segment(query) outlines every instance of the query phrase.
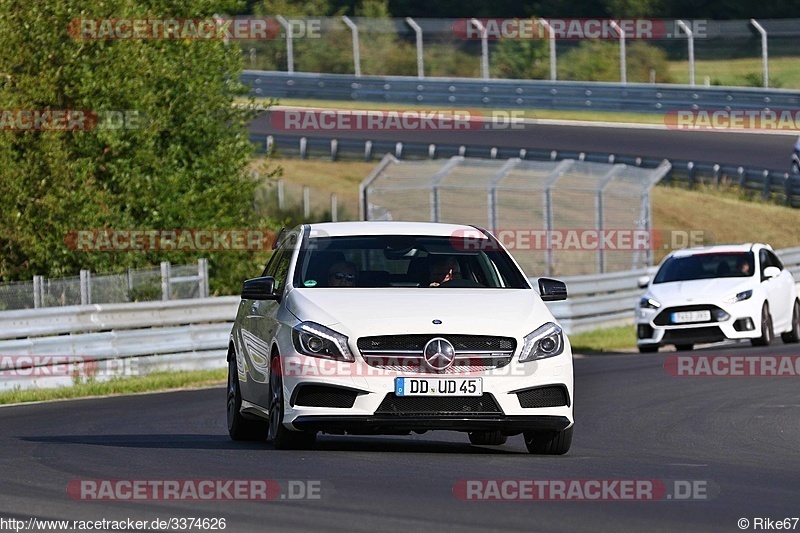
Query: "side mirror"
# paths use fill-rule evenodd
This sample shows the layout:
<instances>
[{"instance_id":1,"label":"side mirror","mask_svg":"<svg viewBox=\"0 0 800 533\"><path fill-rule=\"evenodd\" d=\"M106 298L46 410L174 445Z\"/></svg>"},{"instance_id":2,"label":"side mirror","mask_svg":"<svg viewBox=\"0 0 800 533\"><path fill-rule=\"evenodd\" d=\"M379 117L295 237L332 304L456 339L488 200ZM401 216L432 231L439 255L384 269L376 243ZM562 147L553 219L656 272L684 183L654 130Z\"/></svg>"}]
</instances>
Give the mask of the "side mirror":
<instances>
[{"instance_id":1,"label":"side mirror","mask_svg":"<svg viewBox=\"0 0 800 533\"><path fill-rule=\"evenodd\" d=\"M549 301L557 301L566 300L568 295L566 284L563 282L558 280L547 278L539 278L538 283L541 299L546 302Z\"/></svg>"},{"instance_id":2,"label":"side mirror","mask_svg":"<svg viewBox=\"0 0 800 533\"><path fill-rule=\"evenodd\" d=\"M266 276L268 277L262 277L250 279L244 282L241 294L241 299L258 300L276 300L280 297L274 293L274 289L275 281L273 277Z\"/></svg>"},{"instance_id":3,"label":"side mirror","mask_svg":"<svg viewBox=\"0 0 800 533\"><path fill-rule=\"evenodd\" d=\"M650 281L650 277L648 276L642 276L637 279L637 284L640 289L644 289L648 287Z\"/></svg>"},{"instance_id":4,"label":"side mirror","mask_svg":"<svg viewBox=\"0 0 800 533\"><path fill-rule=\"evenodd\" d=\"M774 266L769 266L764 269L763 275L764 279L770 279L778 277L782 271L778 267Z\"/></svg>"}]
</instances>

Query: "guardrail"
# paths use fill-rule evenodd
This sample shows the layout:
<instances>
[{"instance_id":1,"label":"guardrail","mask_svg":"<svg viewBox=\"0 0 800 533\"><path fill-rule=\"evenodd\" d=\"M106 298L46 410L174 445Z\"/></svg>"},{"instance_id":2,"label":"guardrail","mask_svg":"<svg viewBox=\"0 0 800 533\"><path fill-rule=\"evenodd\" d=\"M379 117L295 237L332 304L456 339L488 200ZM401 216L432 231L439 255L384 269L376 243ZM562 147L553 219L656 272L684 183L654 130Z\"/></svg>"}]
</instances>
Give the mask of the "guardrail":
<instances>
[{"instance_id":1,"label":"guardrail","mask_svg":"<svg viewBox=\"0 0 800 533\"><path fill-rule=\"evenodd\" d=\"M800 109L800 92L791 90L729 87L707 87L655 84L492 79L475 80L463 78L423 78L396 76L356 76L352 75L245 70L241 76L242 83L250 87L254 96L280 98L373 102L460 107L523 108L530 109L621 111L663 113L673 110L729 110Z\"/></svg>"},{"instance_id":2,"label":"guardrail","mask_svg":"<svg viewBox=\"0 0 800 533\"><path fill-rule=\"evenodd\" d=\"M466 157L508 159L514 157L531 160L552 160L573 159L606 163L620 163L654 169L663 162L664 158L649 158L632 155L548 150L530 150L523 147L497 147L486 145L471 145L412 143L381 140L331 139L286 135L251 135L250 140L267 151L274 149L285 157L345 159L357 159L369 162L380 158L386 153L391 153L399 159L448 158L458 155ZM699 162L671 159L672 167L663 180L664 183L713 184L729 183L793 207L800 207L800 175L768 169L719 164L714 162Z\"/></svg>"},{"instance_id":3,"label":"guardrail","mask_svg":"<svg viewBox=\"0 0 800 533\"><path fill-rule=\"evenodd\" d=\"M87 379L99 367L103 371L95 377L99 381L120 376L142 375L159 370L188 370L224 368L229 334L240 300L238 295L191 300L79 306L0 312L0 391L21 388L53 387L72 384L76 379ZM562 278L567 283L570 296L566 301L547 303L568 334L616 325L632 324L635 306L643 291L637 287L637 278L652 272L655 267L651 269ZM800 247L777 251L787 268L800 280ZM28 366L13 370L23 358ZM82 375L82 368L90 370Z\"/></svg>"}]
</instances>

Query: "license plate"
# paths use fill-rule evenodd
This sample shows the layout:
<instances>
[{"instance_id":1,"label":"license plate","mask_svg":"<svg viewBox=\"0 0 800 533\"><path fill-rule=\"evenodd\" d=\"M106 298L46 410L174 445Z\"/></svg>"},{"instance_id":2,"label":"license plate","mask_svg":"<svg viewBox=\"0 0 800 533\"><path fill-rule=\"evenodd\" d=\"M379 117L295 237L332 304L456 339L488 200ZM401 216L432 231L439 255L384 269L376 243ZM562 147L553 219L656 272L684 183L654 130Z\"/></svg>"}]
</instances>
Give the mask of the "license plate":
<instances>
[{"instance_id":1,"label":"license plate","mask_svg":"<svg viewBox=\"0 0 800 533\"><path fill-rule=\"evenodd\" d=\"M673 312L671 316L672 323L678 324L679 323L684 323L701 322L710 321L711 317L711 312L707 310L702 311Z\"/></svg>"},{"instance_id":2,"label":"license plate","mask_svg":"<svg viewBox=\"0 0 800 533\"><path fill-rule=\"evenodd\" d=\"M480 396L483 394L482 389L482 378L417 378L399 377L395 379L395 394L398 396Z\"/></svg>"}]
</instances>

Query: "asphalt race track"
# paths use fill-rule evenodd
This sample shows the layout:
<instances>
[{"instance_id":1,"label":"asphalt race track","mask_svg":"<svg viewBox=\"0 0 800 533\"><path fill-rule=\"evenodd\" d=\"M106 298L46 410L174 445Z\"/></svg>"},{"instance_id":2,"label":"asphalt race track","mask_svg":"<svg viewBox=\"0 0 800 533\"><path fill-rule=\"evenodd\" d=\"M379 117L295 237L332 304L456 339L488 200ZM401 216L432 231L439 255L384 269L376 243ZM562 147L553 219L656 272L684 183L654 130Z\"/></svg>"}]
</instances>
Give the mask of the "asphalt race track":
<instances>
[{"instance_id":1,"label":"asphalt race track","mask_svg":"<svg viewBox=\"0 0 800 533\"><path fill-rule=\"evenodd\" d=\"M685 131L628 127L602 127L585 125L537 124L521 124L525 128L518 130L424 131L336 131L326 130L291 132L291 135L324 138L339 138L451 144L478 145L525 148L531 150L554 150L618 154L648 157L666 158L789 171L790 159L798 133L770 134L711 131ZM261 115L250 124L250 134L286 134L290 132L277 130L271 122L269 115Z\"/></svg>"},{"instance_id":2,"label":"asphalt race track","mask_svg":"<svg viewBox=\"0 0 800 533\"><path fill-rule=\"evenodd\" d=\"M227 531L490 531L739 531L738 519L777 518L800 517L800 377L672 377L664 370L664 362L676 352L654 355L601 355L575 359L576 433L570 453L560 457L529 456L520 437L513 437L502 447L472 446L464 434L440 432L408 437L321 437L313 451L275 451L269 443L235 443L228 439L225 424L225 393L223 388L5 407L0 410L0 440L3 449L0 517L89 520L197 518L225 518ZM68 496L67 485L76 480L257 479L319 481L320 499L297 501L82 501ZM459 480L658 480L673 488L675 480L699 483L705 499L644 501L465 501L455 498L453 489ZM798 345L783 345L779 339L769 349L738 346L697 350L692 355L757 356L798 355Z\"/></svg>"}]
</instances>

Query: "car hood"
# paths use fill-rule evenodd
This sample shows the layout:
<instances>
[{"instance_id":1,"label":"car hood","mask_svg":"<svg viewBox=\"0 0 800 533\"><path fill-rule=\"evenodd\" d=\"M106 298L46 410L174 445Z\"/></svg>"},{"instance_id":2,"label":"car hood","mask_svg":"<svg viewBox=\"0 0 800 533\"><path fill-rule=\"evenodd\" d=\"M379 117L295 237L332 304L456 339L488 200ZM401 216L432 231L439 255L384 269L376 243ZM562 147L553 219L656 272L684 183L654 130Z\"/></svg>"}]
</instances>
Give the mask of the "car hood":
<instances>
[{"instance_id":1,"label":"car hood","mask_svg":"<svg viewBox=\"0 0 800 533\"><path fill-rule=\"evenodd\" d=\"M287 307L299 319L313 321L333 328L343 334L354 337L389 334L420 333L451 333L497 335L523 337L545 322L554 321L553 316L533 289L387 288L352 288L340 289L316 288L311 289L295 289L290 292ZM442 324L434 324L433 320L439 320Z\"/></svg>"},{"instance_id":2,"label":"car hood","mask_svg":"<svg viewBox=\"0 0 800 533\"><path fill-rule=\"evenodd\" d=\"M672 305L688 303L717 303L727 296L753 288L753 278L718 278L671 282L651 285L648 292L650 296L664 305Z\"/></svg>"}]
</instances>

